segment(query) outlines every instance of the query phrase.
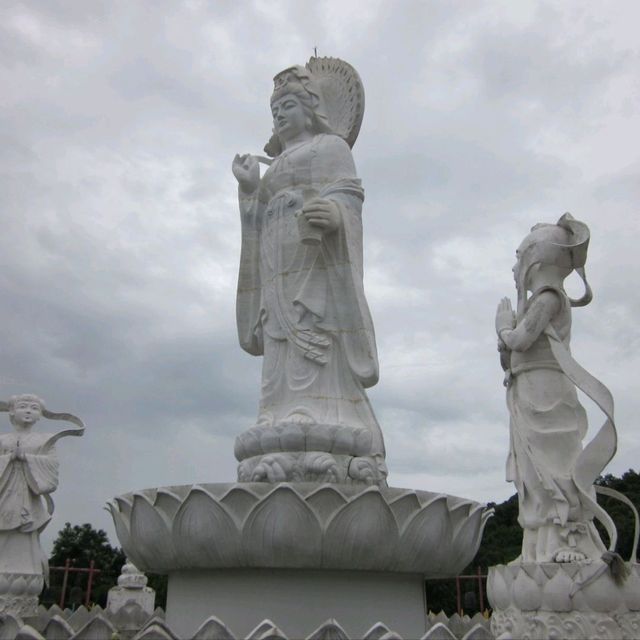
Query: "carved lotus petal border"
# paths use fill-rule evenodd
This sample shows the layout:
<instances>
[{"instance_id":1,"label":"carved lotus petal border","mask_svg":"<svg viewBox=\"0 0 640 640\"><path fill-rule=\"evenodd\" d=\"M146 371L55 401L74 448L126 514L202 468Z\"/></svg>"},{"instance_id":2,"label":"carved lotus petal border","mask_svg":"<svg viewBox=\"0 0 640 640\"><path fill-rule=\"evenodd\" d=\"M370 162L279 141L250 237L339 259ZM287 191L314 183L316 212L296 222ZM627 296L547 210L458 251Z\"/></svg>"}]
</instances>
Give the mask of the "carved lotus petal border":
<instances>
[{"instance_id":1,"label":"carved lotus petal border","mask_svg":"<svg viewBox=\"0 0 640 640\"><path fill-rule=\"evenodd\" d=\"M141 570L160 572L188 569L214 569L230 567L344 569L421 573L430 577L454 576L471 561L479 545L484 525L492 512L481 504L447 495L415 490L308 483L240 483L193 485L143 490L117 497L108 503L120 542L127 554Z\"/></svg>"},{"instance_id":2,"label":"carved lotus petal border","mask_svg":"<svg viewBox=\"0 0 640 640\"><path fill-rule=\"evenodd\" d=\"M566 613L570 611L595 612L627 611L640 612L640 564L629 564L630 575L622 586L617 585L607 571L578 591L573 596L569 595L574 585L585 580L597 570L600 563L587 564L569 563L564 564L552 563L523 563L508 565L498 565L489 569L487 585L487 593L494 610L505 611L514 607L520 611L544 611L556 613Z\"/></svg>"},{"instance_id":3,"label":"carved lotus petal border","mask_svg":"<svg viewBox=\"0 0 640 640\"><path fill-rule=\"evenodd\" d=\"M64 612L55 605L46 610L42 605L38 609L38 630L25 624L21 618L11 613L3 613L0 628L1 637L14 638L18 636L24 640L45 640L49 638L64 638L68 640L92 640L115 637L118 629L129 637L134 632L133 640L178 640L178 637L164 620L164 612L159 608L149 617L143 618L136 627L138 631L134 631L130 619L125 623L97 605L89 611L82 606L72 614L67 608ZM430 613L426 621L427 630L419 640L491 640L492 636L489 631L489 622L479 613L472 618L455 614L448 619L442 612L437 615ZM189 635L183 640L203 640L213 638L217 640L241 640L219 618L212 616L203 622L193 635ZM330 618L304 637L308 640L349 640L349 636L338 620ZM251 631L245 640L287 640L290 636L285 635L274 620L264 619ZM401 636L381 622L377 622L358 638L365 640L403 640ZM637 638L638 614L615 615L624 638ZM81 614L82 621L72 622L77 614ZM607 635L598 637L621 637L619 633L613 636ZM604 617L605 622L614 622L609 618Z\"/></svg>"}]
</instances>

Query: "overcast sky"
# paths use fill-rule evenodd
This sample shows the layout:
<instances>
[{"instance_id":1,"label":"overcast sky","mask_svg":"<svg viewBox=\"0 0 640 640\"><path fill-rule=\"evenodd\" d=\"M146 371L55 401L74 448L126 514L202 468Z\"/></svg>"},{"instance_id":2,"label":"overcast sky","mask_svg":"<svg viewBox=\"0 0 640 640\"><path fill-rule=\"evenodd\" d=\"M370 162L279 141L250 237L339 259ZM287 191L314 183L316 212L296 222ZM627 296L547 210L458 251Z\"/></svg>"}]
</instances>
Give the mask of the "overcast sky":
<instances>
[{"instance_id":1,"label":"overcast sky","mask_svg":"<svg viewBox=\"0 0 640 640\"><path fill-rule=\"evenodd\" d=\"M483 501L503 501L515 490L503 480L509 426L493 327L496 304L504 294L516 299L511 271L515 249L534 222L554 222L565 210L589 224L592 234L587 273L595 294L593 304L574 311L573 354L610 388L616 400L620 450L607 471L618 474L639 465L640 441L638 374L640 363L640 43L638 2L336 1L3 1L0 11L0 192L0 397L35 391L51 410L74 412L86 421L86 436L58 442L61 469L55 516L43 538L47 547L65 521L103 527L118 544L104 503L116 494L154 486L235 480L234 437L255 421L261 361L243 352L237 344L234 303L240 240L235 181L229 168L235 152L260 153L271 132L269 101L274 74L292 64L303 64L313 52L348 60L361 74L366 93L366 113L353 154L366 191L364 210L365 288L377 332L381 377L370 396L385 435L390 485L451 493ZM43 420L38 428L55 432L62 424ZM602 418L590 409L592 435Z\"/></svg>"}]
</instances>

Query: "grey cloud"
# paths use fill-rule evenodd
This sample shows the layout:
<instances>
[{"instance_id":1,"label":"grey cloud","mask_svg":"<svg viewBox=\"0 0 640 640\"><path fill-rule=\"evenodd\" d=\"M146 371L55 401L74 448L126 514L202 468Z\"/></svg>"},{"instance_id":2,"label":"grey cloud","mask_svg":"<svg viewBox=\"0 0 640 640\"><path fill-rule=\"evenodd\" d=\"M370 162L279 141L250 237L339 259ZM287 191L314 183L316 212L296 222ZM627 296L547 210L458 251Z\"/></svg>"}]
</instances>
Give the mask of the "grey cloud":
<instances>
[{"instance_id":1,"label":"grey cloud","mask_svg":"<svg viewBox=\"0 0 640 640\"><path fill-rule=\"evenodd\" d=\"M239 221L230 164L235 152L259 152L270 135L269 99L273 74L290 64L304 62L317 44L320 54L342 56L360 71L367 93L367 111L354 154L365 188L365 283L377 330L382 372L370 398L386 433L391 478L490 501L512 493L502 480L508 421L493 334L493 315L500 296L515 295L510 270L516 245L534 222L555 219L569 207L593 229L588 270L597 296L592 305L574 315L574 354L614 390L626 452L621 451L618 465L631 464L640 447L632 419L639 409L635 391L640 303L633 277L638 270L636 164L621 169L612 158L579 156L623 103L631 140L638 129L637 88L629 73L638 55L637 41L621 38L603 7L587 4L579 20L561 11L553 24L488 2L457 6L447 2L359 3L108 3L51 1L13 3L3 10L10 17L19 14L46 37L39 39L10 20L3 21L0 77L13 89L3 104L0 152L0 314L3 337L0 349L0 396L28 390L42 394L53 409L81 414L89 426L83 440L60 444L63 474L56 500L59 510L47 536L67 520L110 526L100 504L115 493L160 484L230 480L234 475L233 436L255 419L261 363L236 345L234 305L239 245Z\"/></svg>"}]
</instances>

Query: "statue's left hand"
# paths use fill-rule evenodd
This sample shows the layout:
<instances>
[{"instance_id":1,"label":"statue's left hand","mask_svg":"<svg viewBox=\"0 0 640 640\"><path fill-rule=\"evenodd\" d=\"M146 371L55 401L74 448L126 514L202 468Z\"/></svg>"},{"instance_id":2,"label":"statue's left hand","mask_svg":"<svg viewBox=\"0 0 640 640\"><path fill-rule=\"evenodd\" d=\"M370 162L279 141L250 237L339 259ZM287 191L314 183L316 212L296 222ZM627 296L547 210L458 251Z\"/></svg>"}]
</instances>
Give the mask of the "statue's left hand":
<instances>
[{"instance_id":1,"label":"statue's left hand","mask_svg":"<svg viewBox=\"0 0 640 640\"><path fill-rule=\"evenodd\" d=\"M500 302L496 312L495 325L496 331L499 337L501 331L515 328L516 324L516 317L511 305L509 298L505 297Z\"/></svg>"},{"instance_id":2,"label":"statue's left hand","mask_svg":"<svg viewBox=\"0 0 640 640\"><path fill-rule=\"evenodd\" d=\"M310 225L318 227L325 233L330 233L338 229L340 222L340 214L337 205L333 201L322 198L313 198L304 204L302 208L302 213Z\"/></svg>"}]
</instances>

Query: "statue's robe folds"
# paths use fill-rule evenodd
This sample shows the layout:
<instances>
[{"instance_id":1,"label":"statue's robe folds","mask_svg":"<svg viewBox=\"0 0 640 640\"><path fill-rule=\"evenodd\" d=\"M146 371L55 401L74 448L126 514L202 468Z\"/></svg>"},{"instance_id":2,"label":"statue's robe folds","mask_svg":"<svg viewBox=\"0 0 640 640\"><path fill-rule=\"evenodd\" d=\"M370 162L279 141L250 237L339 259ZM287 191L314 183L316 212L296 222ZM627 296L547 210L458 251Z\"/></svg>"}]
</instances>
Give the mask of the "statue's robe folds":
<instances>
[{"instance_id":1,"label":"statue's robe folds","mask_svg":"<svg viewBox=\"0 0 640 640\"><path fill-rule=\"evenodd\" d=\"M53 506L50 495L58 486L58 463L54 446L57 437L50 434L34 433L11 433L0 436L0 573L44 574L48 579L48 564L39 542L39 535L51 518ZM24 460L11 459L18 442L24 455Z\"/></svg>"},{"instance_id":2,"label":"statue's robe folds","mask_svg":"<svg viewBox=\"0 0 640 640\"><path fill-rule=\"evenodd\" d=\"M308 141L284 151L267 170L254 196L240 196L242 223L242 248L237 301L237 324L241 346L252 355L263 355L262 388L257 427L296 423L317 425L328 430L348 427L362 433L354 451L339 451L344 454L373 456L384 461L384 446L381 432L364 390L378 381L378 361L372 321L363 290L361 209L364 195L348 145L336 135L321 134ZM315 197L327 199L335 203L339 213L338 230L323 235L316 245L301 243L298 215L304 203ZM325 451L322 441L304 445Z\"/></svg>"}]
</instances>

